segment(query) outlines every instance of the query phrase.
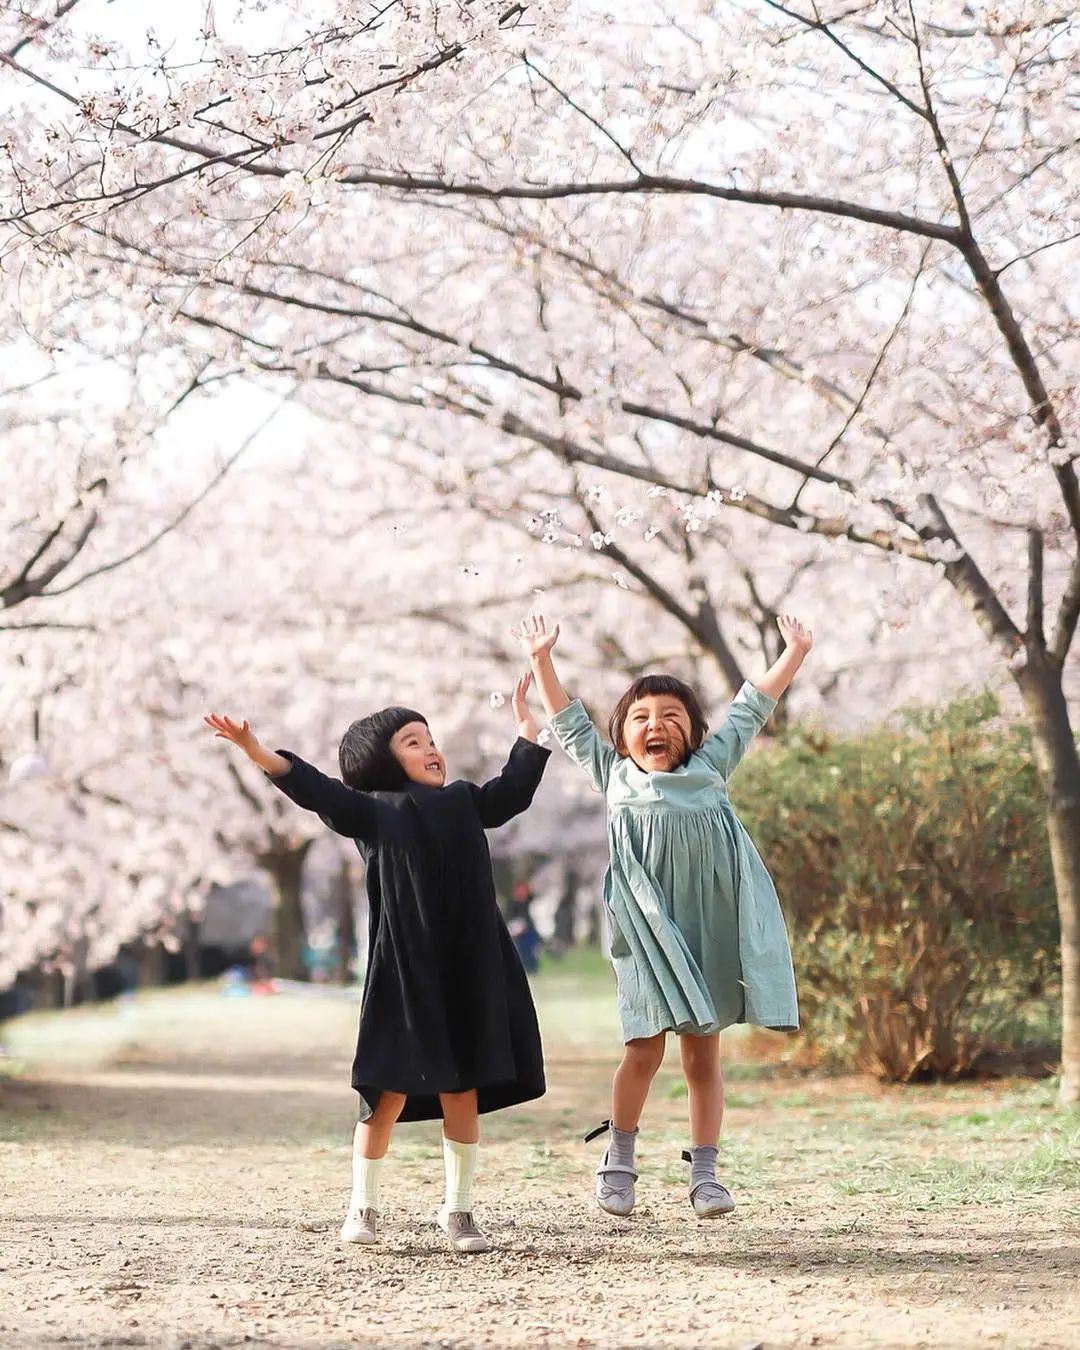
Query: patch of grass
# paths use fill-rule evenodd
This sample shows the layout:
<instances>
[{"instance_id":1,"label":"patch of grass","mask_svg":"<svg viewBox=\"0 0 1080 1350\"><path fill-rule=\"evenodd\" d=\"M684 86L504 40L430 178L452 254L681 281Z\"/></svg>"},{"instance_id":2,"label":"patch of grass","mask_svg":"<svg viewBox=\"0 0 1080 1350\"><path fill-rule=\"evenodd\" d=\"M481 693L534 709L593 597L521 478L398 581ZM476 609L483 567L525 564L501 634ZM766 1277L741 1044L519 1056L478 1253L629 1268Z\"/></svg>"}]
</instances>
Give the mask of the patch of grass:
<instances>
[{"instance_id":1,"label":"patch of grass","mask_svg":"<svg viewBox=\"0 0 1080 1350\"><path fill-rule=\"evenodd\" d=\"M968 1112L942 1124L951 1132L958 1121L961 1133L968 1131L970 1136L958 1147L954 1145L927 1159L870 1152L865 1136L850 1130L842 1132L847 1145L841 1166L824 1159L822 1169L839 1195L872 1195L895 1198L914 1210L968 1205L1005 1204L1055 1191L1080 1189L1080 1123L1065 1117L1050 1124L1040 1116L1038 1128L1028 1129L1033 1120L1029 1110L1009 1112L1004 1120L983 1112ZM974 1128L970 1123L972 1115L980 1118ZM997 1143L999 1149L988 1151L986 1145ZM1003 1145L1011 1142L1013 1150L1006 1153ZM874 1140L880 1145L881 1134L875 1131Z\"/></svg>"},{"instance_id":2,"label":"patch of grass","mask_svg":"<svg viewBox=\"0 0 1080 1350\"><path fill-rule=\"evenodd\" d=\"M891 1210L914 1212L950 1207L1017 1204L1035 1210L1045 1194L1080 1191L1080 1116L1058 1113L1049 1080L919 1086L883 1090L867 1080L841 1079L796 1078L766 1060L739 1057L757 1048L741 1027L724 1036L728 1105L750 1111L770 1107L767 1124L725 1128L720 1157L721 1176L740 1188L774 1194L820 1181L837 1196L889 1198ZM356 1022L355 1002L296 997L226 999L216 983L141 993L129 1001L17 1018L3 1029L10 1056L0 1061L0 1082L26 1068L35 1073L123 1065L132 1076L181 1064L185 1073L221 1074L232 1063L255 1066L268 1057L280 1076L346 1075ZM496 1147L521 1149L525 1176L554 1179L592 1169L581 1161L580 1136L596 1103L606 1100L609 1077L621 1045L612 972L599 952L582 948L546 965L532 982L543 1028L552 1094L543 1102L484 1118L484 1139ZM687 1145L686 1086L679 1069L676 1039L672 1036L643 1121L640 1155L651 1177L685 1188L687 1169L679 1154ZM74 1127L60 1112L7 1111L0 1136L13 1142L62 1136ZM441 1156L437 1123L422 1132L406 1129L394 1140L395 1155L422 1168L437 1167ZM328 1127L304 1119L295 1137L298 1145L338 1151L341 1142Z\"/></svg>"},{"instance_id":3,"label":"patch of grass","mask_svg":"<svg viewBox=\"0 0 1080 1350\"><path fill-rule=\"evenodd\" d=\"M749 1109L760 1106L769 1099L762 1093L742 1093L725 1091L725 1108L740 1109Z\"/></svg>"},{"instance_id":4,"label":"patch of grass","mask_svg":"<svg viewBox=\"0 0 1080 1350\"><path fill-rule=\"evenodd\" d=\"M860 1213L853 1220L842 1223L826 1225L822 1230L823 1235L829 1237L841 1237L850 1236L860 1233L865 1233L869 1230L863 1221L863 1217Z\"/></svg>"},{"instance_id":5,"label":"patch of grass","mask_svg":"<svg viewBox=\"0 0 1080 1350\"><path fill-rule=\"evenodd\" d=\"M771 1063L756 1061L735 1061L724 1065L723 1070L724 1077L726 1082L757 1082L772 1079L775 1075L775 1069Z\"/></svg>"},{"instance_id":6,"label":"patch of grass","mask_svg":"<svg viewBox=\"0 0 1080 1350\"><path fill-rule=\"evenodd\" d=\"M768 1097L763 1093L734 1092L727 1088L725 1092L725 1104L727 1108L738 1109L747 1109L759 1106L768 1101ZM668 1085L664 1095L668 1101L686 1100L688 1096L688 1088L684 1079L678 1077Z\"/></svg>"},{"instance_id":7,"label":"patch of grass","mask_svg":"<svg viewBox=\"0 0 1080 1350\"><path fill-rule=\"evenodd\" d=\"M945 1158L936 1159L931 1163L912 1171L910 1184L924 1190L927 1202L939 1205L988 1204L1007 1204L1020 1197L1027 1197L1062 1189L1080 1189L1080 1129L1047 1137L1022 1156L1003 1163L987 1162L981 1159L966 1159L959 1162Z\"/></svg>"},{"instance_id":8,"label":"patch of grass","mask_svg":"<svg viewBox=\"0 0 1080 1350\"><path fill-rule=\"evenodd\" d=\"M125 998L68 1009L32 1012L6 1022L3 1035L9 1053L30 1068L48 1067L88 1070L123 1064L168 1064L176 1059L229 1054L250 1045L253 1056L261 1056L269 1043L281 1055L307 1056L313 1045L324 1051L338 1045L346 1049L354 1038L359 989L332 1000L284 994L266 997L225 998L217 982L210 982L144 990Z\"/></svg>"},{"instance_id":9,"label":"patch of grass","mask_svg":"<svg viewBox=\"0 0 1080 1350\"><path fill-rule=\"evenodd\" d=\"M25 1071L25 1062L5 1053L0 1053L0 1083L6 1080L14 1080L20 1077Z\"/></svg>"},{"instance_id":10,"label":"patch of grass","mask_svg":"<svg viewBox=\"0 0 1080 1350\"><path fill-rule=\"evenodd\" d=\"M569 1170L565 1154L545 1141L536 1141L529 1146L520 1174L526 1179L564 1178Z\"/></svg>"},{"instance_id":11,"label":"patch of grass","mask_svg":"<svg viewBox=\"0 0 1080 1350\"><path fill-rule=\"evenodd\" d=\"M543 959L540 971L530 979L544 1040L576 1048L602 1048L616 1051L622 1042L617 1012L614 977L609 964L596 948L574 948L556 960L548 955Z\"/></svg>"},{"instance_id":12,"label":"patch of grass","mask_svg":"<svg viewBox=\"0 0 1080 1350\"><path fill-rule=\"evenodd\" d=\"M1043 1082L1018 1092L1005 1095L992 1105L977 1108L942 1120L938 1125L943 1131L975 1141L997 1139L1004 1137L1020 1138L1036 1134L1057 1122L1067 1124L1071 1116L1067 1113L1059 1113L1054 1102L1055 1085ZM1073 1114L1072 1121L1080 1126L1080 1114Z\"/></svg>"}]
</instances>

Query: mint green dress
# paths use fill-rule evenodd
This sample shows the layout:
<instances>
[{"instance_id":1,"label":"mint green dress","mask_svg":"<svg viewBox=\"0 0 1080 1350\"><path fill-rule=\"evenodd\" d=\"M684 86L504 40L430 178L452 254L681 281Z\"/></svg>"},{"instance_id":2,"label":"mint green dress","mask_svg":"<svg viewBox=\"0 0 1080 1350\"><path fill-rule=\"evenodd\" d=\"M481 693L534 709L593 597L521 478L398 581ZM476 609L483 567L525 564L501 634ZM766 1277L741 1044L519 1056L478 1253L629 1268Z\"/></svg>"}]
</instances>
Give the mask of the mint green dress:
<instances>
[{"instance_id":1,"label":"mint green dress","mask_svg":"<svg viewBox=\"0 0 1080 1350\"><path fill-rule=\"evenodd\" d=\"M721 727L682 766L671 772L647 773L603 741L578 700L551 718L551 728L568 756L584 770L607 801L610 860L604 883L604 903L609 923L623 1040L654 1036L663 1031L706 1035L742 1021L781 1031L798 1030L797 998L789 942L776 890L766 868L729 801L727 783L752 739L776 706L776 701L746 682L734 700Z\"/></svg>"}]
</instances>

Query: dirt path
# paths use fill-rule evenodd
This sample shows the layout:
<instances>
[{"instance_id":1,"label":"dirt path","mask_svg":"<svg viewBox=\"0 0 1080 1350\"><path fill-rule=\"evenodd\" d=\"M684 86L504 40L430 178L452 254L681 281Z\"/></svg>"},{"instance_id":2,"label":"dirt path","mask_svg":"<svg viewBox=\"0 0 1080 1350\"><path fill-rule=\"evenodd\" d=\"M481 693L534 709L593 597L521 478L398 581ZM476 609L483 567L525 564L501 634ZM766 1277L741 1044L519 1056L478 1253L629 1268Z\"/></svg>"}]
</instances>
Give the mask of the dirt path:
<instances>
[{"instance_id":1,"label":"dirt path","mask_svg":"<svg viewBox=\"0 0 1080 1350\"><path fill-rule=\"evenodd\" d=\"M437 1128L417 1125L400 1130L384 1180L387 1243L378 1250L339 1247L335 1237L347 1192L352 1100L345 1084L351 1006L204 1007L217 1027L179 1021L168 1031L127 1031L96 1056L75 1046L49 1074L0 1085L4 1141L0 1146L0 1346L298 1347L391 1346L500 1347L1063 1346L1080 1344L1080 1194L1076 1189L1075 1131L1060 1128L1043 1093L1028 1086L885 1095L870 1085L764 1076L760 1065L733 1066L724 1172L740 1206L728 1221L698 1224L687 1206L681 1162L685 1111L673 1072L662 1074L642 1132L640 1206L632 1221L605 1218L589 1202L594 1146L579 1143L581 1127L602 1117L611 1057L581 1043L550 1046L551 1093L537 1105L487 1119L476 1208L497 1244L486 1258L452 1257L427 1219L441 1198Z\"/></svg>"}]
</instances>

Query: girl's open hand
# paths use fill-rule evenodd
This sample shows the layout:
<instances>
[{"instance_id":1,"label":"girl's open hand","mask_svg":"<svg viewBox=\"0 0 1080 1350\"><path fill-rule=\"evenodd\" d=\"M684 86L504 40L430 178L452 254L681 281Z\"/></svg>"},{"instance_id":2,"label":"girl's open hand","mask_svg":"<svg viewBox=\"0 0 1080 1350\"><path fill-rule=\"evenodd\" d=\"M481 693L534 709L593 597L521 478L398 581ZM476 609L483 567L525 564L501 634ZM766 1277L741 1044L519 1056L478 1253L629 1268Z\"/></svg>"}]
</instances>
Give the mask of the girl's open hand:
<instances>
[{"instance_id":1,"label":"girl's open hand","mask_svg":"<svg viewBox=\"0 0 1080 1350\"><path fill-rule=\"evenodd\" d=\"M204 723L214 731L216 736L231 741L251 756L260 748L260 744L251 729L247 719L240 723L227 716L212 713L204 717Z\"/></svg>"},{"instance_id":2,"label":"girl's open hand","mask_svg":"<svg viewBox=\"0 0 1080 1350\"><path fill-rule=\"evenodd\" d=\"M814 641L812 632L796 618L788 613L778 617L777 622L781 634L787 646L795 648L804 654L810 651Z\"/></svg>"},{"instance_id":3,"label":"girl's open hand","mask_svg":"<svg viewBox=\"0 0 1080 1350\"><path fill-rule=\"evenodd\" d=\"M560 630L558 624L549 632L543 615L532 614L511 630L511 636L520 641L526 649L530 659L548 653L557 641Z\"/></svg>"},{"instance_id":4,"label":"girl's open hand","mask_svg":"<svg viewBox=\"0 0 1080 1350\"><path fill-rule=\"evenodd\" d=\"M533 682L531 673L527 672L516 681L512 698L512 706L518 732L522 738L537 743L539 732L538 726L529 709L526 700L526 695Z\"/></svg>"}]
</instances>

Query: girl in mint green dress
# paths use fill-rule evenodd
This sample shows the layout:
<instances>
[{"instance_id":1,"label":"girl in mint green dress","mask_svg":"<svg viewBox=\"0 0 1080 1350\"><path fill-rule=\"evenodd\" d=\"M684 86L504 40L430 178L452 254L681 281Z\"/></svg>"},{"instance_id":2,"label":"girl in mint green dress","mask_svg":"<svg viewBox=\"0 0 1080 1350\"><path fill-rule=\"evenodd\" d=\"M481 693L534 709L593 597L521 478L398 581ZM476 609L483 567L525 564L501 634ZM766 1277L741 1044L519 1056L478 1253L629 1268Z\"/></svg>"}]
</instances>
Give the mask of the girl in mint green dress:
<instances>
[{"instance_id":1,"label":"girl in mint green dress","mask_svg":"<svg viewBox=\"0 0 1080 1350\"><path fill-rule=\"evenodd\" d=\"M608 1132L608 1142L597 1171L597 1202L607 1212L627 1216L634 1205L634 1143L651 1082L663 1059L667 1032L677 1033L688 1092L692 1148L682 1156L691 1163L690 1201L698 1217L716 1217L735 1208L730 1193L714 1176L723 1107L718 1032L740 1021L789 1032L799 1027L795 983L784 919L772 880L729 800L727 784L753 736L761 729L812 646L812 634L790 615L778 620L786 650L758 684L743 684L720 728L710 736L694 690L671 675L642 676L620 699L609 724L610 745L602 739L579 701L571 701L555 675L551 654L559 629L549 632L542 616L532 616L513 632L527 647L536 681L558 741L606 798L610 858L603 888L625 1052L613 1083L611 1118L588 1137Z\"/></svg>"}]
</instances>

